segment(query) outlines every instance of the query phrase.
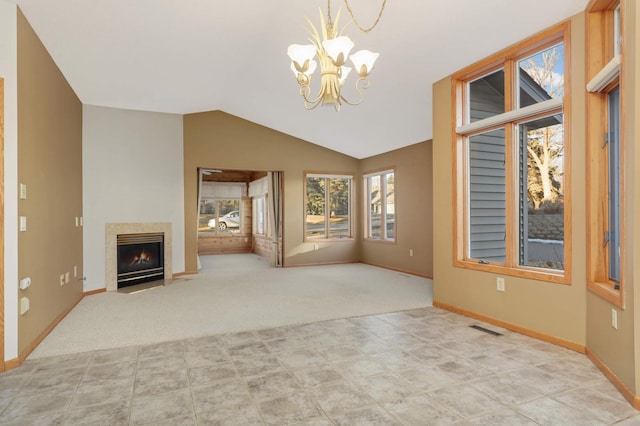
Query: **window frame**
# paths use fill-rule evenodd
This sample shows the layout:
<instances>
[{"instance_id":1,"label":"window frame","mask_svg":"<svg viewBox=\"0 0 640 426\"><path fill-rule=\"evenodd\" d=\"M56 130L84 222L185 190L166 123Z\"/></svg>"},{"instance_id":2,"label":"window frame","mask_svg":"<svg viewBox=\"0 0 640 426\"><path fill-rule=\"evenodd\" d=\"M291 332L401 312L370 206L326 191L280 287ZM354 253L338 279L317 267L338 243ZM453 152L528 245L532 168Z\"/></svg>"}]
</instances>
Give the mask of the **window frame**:
<instances>
[{"instance_id":1,"label":"window frame","mask_svg":"<svg viewBox=\"0 0 640 426\"><path fill-rule=\"evenodd\" d=\"M587 119L587 187L591 189L587 194L587 285L588 290L618 307L624 309L625 305L624 287L625 283L625 221L624 217L625 205L624 177L625 173L624 102L624 62L625 38L620 36L624 31L625 3L618 0L595 0L590 3L587 9L587 74L588 88L596 87L593 91L587 93L586 103ZM619 280L615 281L610 276L610 245L605 236L610 230L609 182L610 173L609 142L602 139L610 131L609 96L616 87L619 91L619 123L618 148L620 155L618 167L619 215ZM605 70L610 71L598 89L593 81L606 74ZM617 62L618 68L610 66Z\"/></svg>"},{"instance_id":2,"label":"window frame","mask_svg":"<svg viewBox=\"0 0 640 426\"><path fill-rule=\"evenodd\" d=\"M268 236L268 218L267 199L266 195L252 197L252 201L253 227L253 234L259 236ZM259 232L259 223L258 221L260 216L262 216L262 231L264 232ZM262 215L259 214L259 203L262 203Z\"/></svg>"},{"instance_id":3,"label":"window frame","mask_svg":"<svg viewBox=\"0 0 640 426\"><path fill-rule=\"evenodd\" d=\"M328 172L304 171L303 188L303 242L317 243L318 242L331 242L352 241L355 239L354 230L354 190L354 173ZM349 179L348 196L348 237L330 237L331 230L330 226L331 222L331 215L325 213L330 212L329 204L330 202L330 186L327 182L331 179ZM324 238L317 238L309 237L307 233L307 179L310 178L321 178L325 179L324 209Z\"/></svg>"},{"instance_id":4,"label":"window frame","mask_svg":"<svg viewBox=\"0 0 640 426\"><path fill-rule=\"evenodd\" d=\"M539 33L454 74L452 78L453 150L454 210L454 266L476 270L563 284L571 284L571 243L572 239L571 224L571 86L569 65L571 61L570 23L566 21ZM519 261L518 211L519 207L518 186L518 169L517 128L519 124L555 114L563 114L564 150L564 269L560 270L521 265ZM468 140L472 136L496 130L504 127L505 135L505 162L506 258L504 263L480 261L469 257L470 233L468 207L469 209ZM521 108L518 101L518 61L542 51L563 42L564 54L564 95ZM504 69L504 113L470 123L467 107L469 103L468 84L500 69Z\"/></svg>"},{"instance_id":5,"label":"window frame","mask_svg":"<svg viewBox=\"0 0 640 426\"><path fill-rule=\"evenodd\" d=\"M242 198L229 197L225 198L220 198L217 197L208 199L213 201L215 214L214 218L216 222L216 226L212 230L207 233L212 234L218 237L236 237L242 234L243 224L243 207ZM239 221L238 232L220 232L219 227L219 219L227 214L219 215L219 201L237 201L238 203Z\"/></svg>"},{"instance_id":6,"label":"window frame","mask_svg":"<svg viewBox=\"0 0 640 426\"><path fill-rule=\"evenodd\" d=\"M396 244L397 240L397 225L396 200L396 181L397 177L395 167L392 167L364 173L363 176L364 209L363 207L364 218L363 222L364 228L363 230L364 240L377 243ZM386 176L393 173L394 185L394 233L393 238L388 238L387 233L387 202L382 203L381 222L386 224L382 229L381 237L377 238L371 236L371 211L370 207L371 203L371 177L380 177L381 183L385 182L383 186L384 188L385 200L387 191Z\"/></svg>"}]
</instances>

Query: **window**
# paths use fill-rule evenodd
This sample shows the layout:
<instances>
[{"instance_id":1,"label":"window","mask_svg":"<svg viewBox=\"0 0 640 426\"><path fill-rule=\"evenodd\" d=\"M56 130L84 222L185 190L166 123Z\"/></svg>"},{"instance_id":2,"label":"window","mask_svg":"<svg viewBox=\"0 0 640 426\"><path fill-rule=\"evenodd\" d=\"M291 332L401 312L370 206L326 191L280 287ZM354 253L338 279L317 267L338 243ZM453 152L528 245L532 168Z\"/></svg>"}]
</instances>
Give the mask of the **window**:
<instances>
[{"instance_id":1,"label":"window","mask_svg":"<svg viewBox=\"0 0 640 426\"><path fill-rule=\"evenodd\" d=\"M456 266L464 267L557 282L569 282L568 241L570 221L565 216L569 203L569 176L565 174L568 144L565 132L567 103L563 91L569 80L564 59L568 24L562 24L539 35L529 41L525 41L455 75L453 81L456 97L454 106L457 119L455 128L456 224Z\"/></svg>"},{"instance_id":2,"label":"window","mask_svg":"<svg viewBox=\"0 0 640 426\"><path fill-rule=\"evenodd\" d=\"M267 210L265 207L265 196L258 197L254 197L252 201L253 209L253 226L254 234L261 235L266 235L267 231Z\"/></svg>"},{"instance_id":3,"label":"window","mask_svg":"<svg viewBox=\"0 0 640 426\"><path fill-rule=\"evenodd\" d=\"M394 170L388 170L386 171L373 173L364 175L364 184L366 200L365 210L366 214L365 221L365 238L375 240L395 241L395 205Z\"/></svg>"},{"instance_id":4,"label":"window","mask_svg":"<svg viewBox=\"0 0 640 426\"><path fill-rule=\"evenodd\" d=\"M234 234L240 234L242 231L242 216L241 199L247 195L247 184L240 182L228 182L202 181L200 185L200 204L199 225L198 229L200 233L225 235Z\"/></svg>"},{"instance_id":5,"label":"window","mask_svg":"<svg viewBox=\"0 0 640 426\"><path fill-rule=\"evenodd\" d=\"M249 182L248 193L252 200L253 234L260 235L268 235L268 227L267 210L266 202L268 194L268 180L266 176L259 179Z\"/></svg>"},{"instance_id":6,"label":"window","mask_svg":"<svg viewBox=\"0 0 640 426\"><path fill-rule=\"evenodd\" d=\"M305 223L305 238L309 240L338 239L351 238L351 188L352 176L335 175L306 174L305 183L306 204Z\"/></svg>"},{"instance_id":7,"label":"window","mask_svg":"<svg viewBox=\"0 0 640 426\"><path fill-rule=\"evenodd\" d=\"M241 227L240 200L238 199L226 199L222 200L205 200L205 205L210 206L211 218L208 220L207 225L211 232L219 234L235 234L240 233Z\"/></svg>"},{"instance_id":8,"label":"window","mask_svg":"<svg viewBox=\"0 0 640 426\"><path fill-rule=\"evenodd\" d=\"M618 306L624 308L624 278L622 272L624 248L624 181L622 171L624 167L624 140L621 131L624 127L622 121L621 91L624 83L620 77L620 70L623 65L624 39L621 35L622 22L624 17L624 4L608 1L593 1L587 11L587 32L598 36L587 46L587 91L587 148L589 161L587 171L589 193L587 214L589 223L587 239L588 263L588 287L591 291Z\"/></svg>"},{"instance_id":9,"label":"window","mask_svg":"<svg viewBox=\"0 0 640 426\"><path fill-rule=\"evenodd\" d=\"M605 242L608 246L608 277L614 284L614 288L618 289L620 281L620 209L621 199L620 184L621 180L620 171L620 100L619 87L616 87L607 94L608 119L607 146L608 162L607 160L608 176L608 191L609 197L608 210L608 230L605 238Z\"/></svg>"}]
</instances>

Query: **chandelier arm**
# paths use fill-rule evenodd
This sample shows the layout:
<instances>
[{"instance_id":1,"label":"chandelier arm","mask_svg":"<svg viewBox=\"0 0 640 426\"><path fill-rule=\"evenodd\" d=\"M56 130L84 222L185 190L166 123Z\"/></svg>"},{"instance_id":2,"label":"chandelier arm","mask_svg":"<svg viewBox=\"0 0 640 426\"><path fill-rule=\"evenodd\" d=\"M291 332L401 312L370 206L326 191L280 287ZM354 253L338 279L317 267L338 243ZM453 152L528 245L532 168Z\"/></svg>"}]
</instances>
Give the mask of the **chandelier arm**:
<instances>
[{"instance_id":1,"label":"chandelier arm","mask_svg":"<svg viewBox=\"0 0 640 426\"><path fill-rule=\"evenodd\" d=\"M379 22L381 18L386 5L386 0L383 0L381 8L377 17L373 24L368 28L363 28L357 20L349 4L348 0L344 0L347 9L353 21L361 32L366 33L370 32L376 27Z\"/></svg>"},{"instance_id":2,"label":"chandelier arm","mask_svg":"<svg viewBox=\"0 0 640 426\"><path fill-rule=\"evenodd\" d=\"M304 105L305 109L310 110L315 109L321 102L321 98L322 98L320 94L313 100L309 98L309 96L311 89L308 84L300 84L299 92L300 96L302 96L304 100Z\"/></svg>"},{"instance_id":3,"label":"chandelier arm","mask_svg":"<svg viewBox=\"0 0 640 426\"><path fill-rule=\"evenodd\" d=\"M359 105L364 99L364 95L363 90L366 90L370 84L369 80L365 77L360 77L355 84L355 88L359 95L359 99L355 102L351 102L342 95L340 95L341 100L342 100L349 105L354 106Z\"/></svg>"}]
</instances>

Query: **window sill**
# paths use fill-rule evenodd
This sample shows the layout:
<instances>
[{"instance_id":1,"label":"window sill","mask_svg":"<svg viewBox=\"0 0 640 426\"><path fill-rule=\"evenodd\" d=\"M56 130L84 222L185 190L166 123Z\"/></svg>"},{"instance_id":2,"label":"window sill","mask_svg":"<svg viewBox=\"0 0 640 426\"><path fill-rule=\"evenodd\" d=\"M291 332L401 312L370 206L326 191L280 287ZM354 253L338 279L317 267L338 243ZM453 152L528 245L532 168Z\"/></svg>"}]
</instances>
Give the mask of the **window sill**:
<instances>
[{"instance_id":1,"label":"window sill","mask_svg":"<svg viewBox=\"0 0 640 426\"><path fill-rule=\"evenodd\" d=\"M231 233L225 234L207 233L201 232L198 234L198 238L230 238L247 237L247 235L241 234L239 233L235 234Z\"/></svg>"},{"instance_id":2,"label":"window sill","mask_svg":"<svg viewBox=\"0 0 640 426\"><path fill-rule=\"evenodd\" d=\"M303 242L306 243L319 243L324 242L322 243L331 242L351 242L355 241L355 237L350 237L346 238L332 238L326 239L328 238L320 239L311 239L305 238Z\"/></svg>"},{"instance_id":3,"label":"window sill","mask_svg":"<svg viewBox=\"0 0 640 426\"><path fill-rule=\"evenodd\" d=\"M511 276L547 282L569 285L571 284L569 275L566 270L554 272L555 271L522 267L516 268L495 264L481 264L476 261L466 260L454 260L454 266L462 268Z\"/></svg>"},{"instance_id":4,"label":"window sill","mask_svg":"<svg viewBox=\"0 0 640 426\"><path fill-rule=\"evenodd\" d=\"M364 242L377 243L393 245L397 244L395 239L392 240L390 239L380 239L368 238L364 238L363 240Z\"/></svg>"},{"instance_id":5,"label":"window sill","mask_svg":"<svg viewBox=\"0 0 640 426\"><path fill-rule=\"evenodd\" d=\"M623 294L621 290L617 290L613 288L610 284L604 283L599 282L589 281L587 287L591 292L602 298L612 304L621 309L625 309Z\"/></svg>"}]
</instances>

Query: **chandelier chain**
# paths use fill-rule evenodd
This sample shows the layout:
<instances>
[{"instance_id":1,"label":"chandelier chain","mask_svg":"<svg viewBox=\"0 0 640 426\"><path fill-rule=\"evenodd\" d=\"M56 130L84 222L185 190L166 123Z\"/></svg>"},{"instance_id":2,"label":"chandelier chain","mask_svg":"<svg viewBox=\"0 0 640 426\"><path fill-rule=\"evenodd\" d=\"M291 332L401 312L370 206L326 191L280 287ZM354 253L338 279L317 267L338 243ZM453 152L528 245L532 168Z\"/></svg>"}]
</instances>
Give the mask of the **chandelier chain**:
<instances>
[{"instance_id":1,"label":"chandelier chain","mask_svg":"<svg viewBox=\"0 0 640 426\"><path fill-rule=\"evenodd\" d=\"M347 9L351 17L356 25L360 31L364 33L368 33L376 27L380 20L384 11L387 0L383 0L381 8L376 19L372 25L368 28L363 28L357 20L349 4L348 0L344 0Z\"/></svg>"}]
</instances>

